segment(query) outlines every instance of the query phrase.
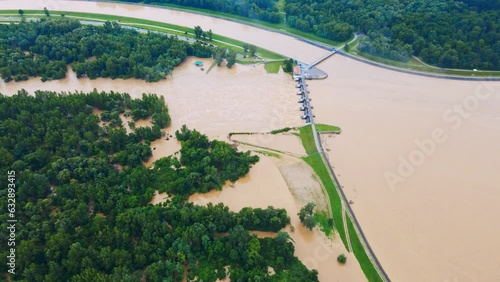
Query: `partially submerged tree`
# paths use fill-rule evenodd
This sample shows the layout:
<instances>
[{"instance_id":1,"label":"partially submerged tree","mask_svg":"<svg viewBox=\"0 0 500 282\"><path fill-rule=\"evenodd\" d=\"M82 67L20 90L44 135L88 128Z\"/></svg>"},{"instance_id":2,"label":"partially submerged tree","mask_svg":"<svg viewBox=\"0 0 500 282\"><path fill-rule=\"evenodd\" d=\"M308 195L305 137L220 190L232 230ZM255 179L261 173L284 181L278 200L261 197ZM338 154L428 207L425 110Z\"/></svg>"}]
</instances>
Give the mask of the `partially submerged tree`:
<instances>
[{"instance_id":1,"label":"partially submerged tree","mask_svg":"<svg viewBox=\"0 0 500 282\"><path fill-rule=\"evenodd\" d=\"M294 59L290 58L289 59L285 61L283 70L284 72L288 72L289 73L293 71L293 60Z\"/></svg>"},{"instance_id":2,"label":"partially submerged tree","mask_svg":"<svg viewBox=\"0 0 500 282\"><path fill-rule=\"evenodd\" d=\"M337 261L342 264L345 264L347 260L347 258L344 254L340 254L337 258Z\"/></svg>"},{"instance_id":3,"label":"partially submerged tree","mask_svg":"<svg viewBox=\"0 0 500 282\"><path fill-rule=\"evenodd\" d=\"M235 52L231 50L230 50L227 55L227 60L226 58L227 62L227 68L231 68L236 62L236 52Z\"/></svg>"},{"instance_id":4,"label":"partially submerged tree","mask_svg":"<svg viewBox=\"0 0 500 282\"><path fill-rule=\"evenodd\" d=\"M298 214L299 218L305 227L311 230L316 226L316 222L314 218L314 210L315 204L311 202L310 202L303 207Z\"/></svg>"},{"instance_id":5,"label":"partially submerged tree","mask_svg":"<svg viewBox=\"0 0 500 282\"><path fill-rule=\"evenodd\" d=\"M228 51L224 48L217 48L214 53L214 60L216 61L217 65L217 66L221 66L222 63L224 58L226 57L226 52Z\"/></svg>"}]
</instances>

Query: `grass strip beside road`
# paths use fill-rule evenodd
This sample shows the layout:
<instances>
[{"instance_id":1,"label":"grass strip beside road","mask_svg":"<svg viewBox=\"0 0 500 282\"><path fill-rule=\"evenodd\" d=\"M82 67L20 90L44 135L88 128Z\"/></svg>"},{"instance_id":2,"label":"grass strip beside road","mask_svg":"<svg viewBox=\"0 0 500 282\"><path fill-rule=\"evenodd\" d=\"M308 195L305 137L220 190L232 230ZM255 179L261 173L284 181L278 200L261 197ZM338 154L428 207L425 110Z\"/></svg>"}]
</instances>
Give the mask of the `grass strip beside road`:
<instances>
[{"instance_id":1,"label":"grass strip beside road","mask_svg":"<svg viewBox=\"0 0 500 282\"><path fill-rule=\"evenodd\" d=\"M350 240L353 252L360 265L360 266L368 280L368 281L373 282L383 282L379 274L366 253L365 249L361 243L359 238L355 230L352 222L349 216L346 216L348 232L349 232Z\"/></svg>"},{"instance_id":2,"label":"grass strip beside road","mask_svg":"<svg viewBox=\"0 0 500 282\"><path fill-rule=\"evenodd\" d=\"M321 211L314 213L314 217L315 221L319 224L321 231L323 231L327 237L330 237L333 233L334 230L333 225L330 224L330 220L328 212L324 211Z\"/></svg>"},{"instance_id":3,"label":"grass strip beside road","mask_svg":"<svg viewBox=\"0 0 500 282\"><path fill-rule=\"evenodd\" d=\"M301 140L307 154L310 155L318 152L317 151L317 150L313 135L312 128L313 127L309 124L300 128L299 133Z\"/></svg>"}]
</instances>

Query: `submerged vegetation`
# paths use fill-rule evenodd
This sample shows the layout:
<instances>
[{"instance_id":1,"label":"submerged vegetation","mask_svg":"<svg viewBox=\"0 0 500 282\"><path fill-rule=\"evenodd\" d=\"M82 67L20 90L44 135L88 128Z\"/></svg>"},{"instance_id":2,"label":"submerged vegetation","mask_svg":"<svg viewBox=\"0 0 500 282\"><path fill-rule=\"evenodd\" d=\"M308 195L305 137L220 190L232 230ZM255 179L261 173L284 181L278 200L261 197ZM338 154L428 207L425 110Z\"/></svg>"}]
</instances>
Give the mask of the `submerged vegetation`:
<instances>
[{"instance_id":1,"label":"submerged vegetation","mask_svg":"<svg viewBox=\"0 0 500 282\"><path fill-rule=\"evenodd\" d=\"M304 226L310 230L312 230L317 224L317 223L314 216L314 212L315 204L311 202L310 202L300 209L299 213L297 214L300 220Z\"/></svg>"},{"instance_id":2,"label":"submerged vegetation","mask_svg":"<svg viewBox=\"0 0 500 282\"><path fill-rule=\"evenodd\" d=\"M151 169L142 165L151 155L149 142L162 136L161 128L169 124L170 120L163 98L145 93L141 99L132 99L128 94L100 92L63 94L38 91L32 97L24 90L11 97L0 96L0 173L7 176L7 171L15 171L16 215L16 257L23 258L17 261L15 274L6 280L33 281L179 281L185 280L212 281L229 276L235 281L318 281L317 272L308 270L294 255L294 247L287 233L278 231L291 222L285 210L269 207L265 209L244 208L239 212L232 212L224 204L200 206L185 202L192 193L219 189L226 180L234 181L245 174L259 158L246 152L240 152L223 142L210 140L199 132L184 127L175 134L182 146L180 157L168 157L157 160ZM135 119L151 118L153 125L127 134L120 119L121 114L131 116ZM162 205L149 204L155 190L168 191L170 199ZM249 234L250 230L279 232L275 238L259 238ZM2 213L2 228L6 229L8 213ZM1 187L7 187L7 177L0 180ZM0 200L7 202L7 193L4 189ZM0 271L7 274L7 266L3 264ZM98 124L104 120L109 120L104 128ZM268 267L273 267L275 274L268 273ZM6 258L8 250L2 250L1 255Z\"/></svg>"},{"instance_id":3,"label":"submerged vegetation","mask_svg":"<svg viewBox=\"0 0 500 282\"><path fill-rule=\"evenodd\" d=\"M286 127L284 128L278 129L270 131L271 134L276 135L274 134L284 133L289 131L293 129L294 128Z\"/></svg>"}]
</instances>

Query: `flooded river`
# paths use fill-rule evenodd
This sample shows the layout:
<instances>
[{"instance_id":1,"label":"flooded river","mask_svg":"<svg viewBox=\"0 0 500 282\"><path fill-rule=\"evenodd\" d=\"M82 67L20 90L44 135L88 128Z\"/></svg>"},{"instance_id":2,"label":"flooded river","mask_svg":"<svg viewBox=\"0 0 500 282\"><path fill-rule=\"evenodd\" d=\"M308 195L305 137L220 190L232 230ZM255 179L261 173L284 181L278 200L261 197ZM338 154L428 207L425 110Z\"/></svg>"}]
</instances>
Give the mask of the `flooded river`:
<instances>
[{"instance_id":1,"label":"flooded river","mask_svg":"<svg viewBox=\"0 0 500 282\"><path fill-rule=\"evenodd\" d=\"M329 156L349 199L354 201L353 208L377 256L393 281L496 281L500 275L500 256L496 253L500 248L500 224L497 218L500 213L500 144L500 82L479 82L453 81L412 76L377 68L336 55L319 66L330 74L326 81L314 81L309 84L318 122L334 123L342 128L342 134L333 138L325 138L326 147L330 149Z\"/></svg>"},{"instance_id":2,"label":"flooded river","mask_svg":"<svg viewBox=\"0 0 500 282\"><path fill-rule=\"evenodd\" d=\"M141 97L142 93L156 93L165 97L172 120L172 126L167 130L172 134L184 124L191 128L196 128L214 138L218 137L225 138L229 132L266 132L287 126L300 126L303 122L299 119L300 113L296 99L293 80L286 74L267 74L262 65L235 65L231 70L224 67L215 67L208 75L193 64L196 58L188 58L185 62L176 68L172 75L156 83L147 83L141 80L133 79L99 79L91 80L86 78L78 79L72 71L68 71L67 78L43 83L39 78L33 78L27 81L3 83L0 79L0 93L11 94L23 88L32 93L37 89L44 90L72 92L76 90L88 92L95 88L101 91L127 92L133 97ZM201 59L207 65L211 64L211 59Z\"/></svg>"},{"instance_id":3,"label":"flooded river","mask_svg":"<svg viewBox=\"0 0 500 282\"><path fill-rule=\"evenodd\" d=\"M500 221L496 218L500 212L500 149L500 82L452 81L422 77L388 71L335 55L318 66L330 75L326 80L309 82L309 88L317 122L339 125L342 129L342 135L324 138L330 158L361 225L378 258L393 281L427 281L431 282L456 281L497 281L500 276ZM20 83L0 83L0 93L9 94L21 88L66 91L91 89L125 91L137 96L144 91L165 95L173 121L171 132L184 123L221 140L231 131L249 131L266 132L273 129L301 124L292 82L286 74L266 74L262 67L236 65L234 70L216 69L207 75L194 67L191 59L174 71L171 78L155 84L134 80L76 80L72 74L65 80L42 83L35 79ZM37 1L0 1L3 9L40 9L77 11L138 17L188 26L199 25L216 33L255 44L305 62L312 61L328 52L290 37L244 25L204 16L155 8L103 3L41 0ZM269 203L288 208L294 222L293 213L297 208L275 161L263 157L246 178L238 182L235 187L209 196L210 201L222 201L235 210L247 205L266 207ZM309 266L317 265L322 281L362 281L356 263L346 268L330 267L336 262L313 264L306 259L311 250L307 236L320 236L315 233L296 240L297 255ZM165 141L173 144L161 143L171 151L157 148L155 155L175 151L175 141ZM293 236L302 233L295 222L296 229ZM264 191L262 187L273 187Z\"/></svg>"}]
</instances>

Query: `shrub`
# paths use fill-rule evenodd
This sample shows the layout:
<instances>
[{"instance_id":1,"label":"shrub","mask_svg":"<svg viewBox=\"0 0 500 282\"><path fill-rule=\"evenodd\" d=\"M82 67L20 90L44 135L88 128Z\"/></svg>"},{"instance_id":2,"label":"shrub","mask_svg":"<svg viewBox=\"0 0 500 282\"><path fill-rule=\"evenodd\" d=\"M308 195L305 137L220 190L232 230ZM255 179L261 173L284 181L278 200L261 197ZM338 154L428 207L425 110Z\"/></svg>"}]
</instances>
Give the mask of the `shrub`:
<instances>
[{"instance_id":1,"label":"shrub","mask_svg":"<svg viewBox=\"0 0 500 282\"><path fill-rule=\"evenodd\" d=\"M347 258L344 254L340 254L337 258L337 261L342 264L345 264L347 260Z\"/></svg>"}]
</instances>

